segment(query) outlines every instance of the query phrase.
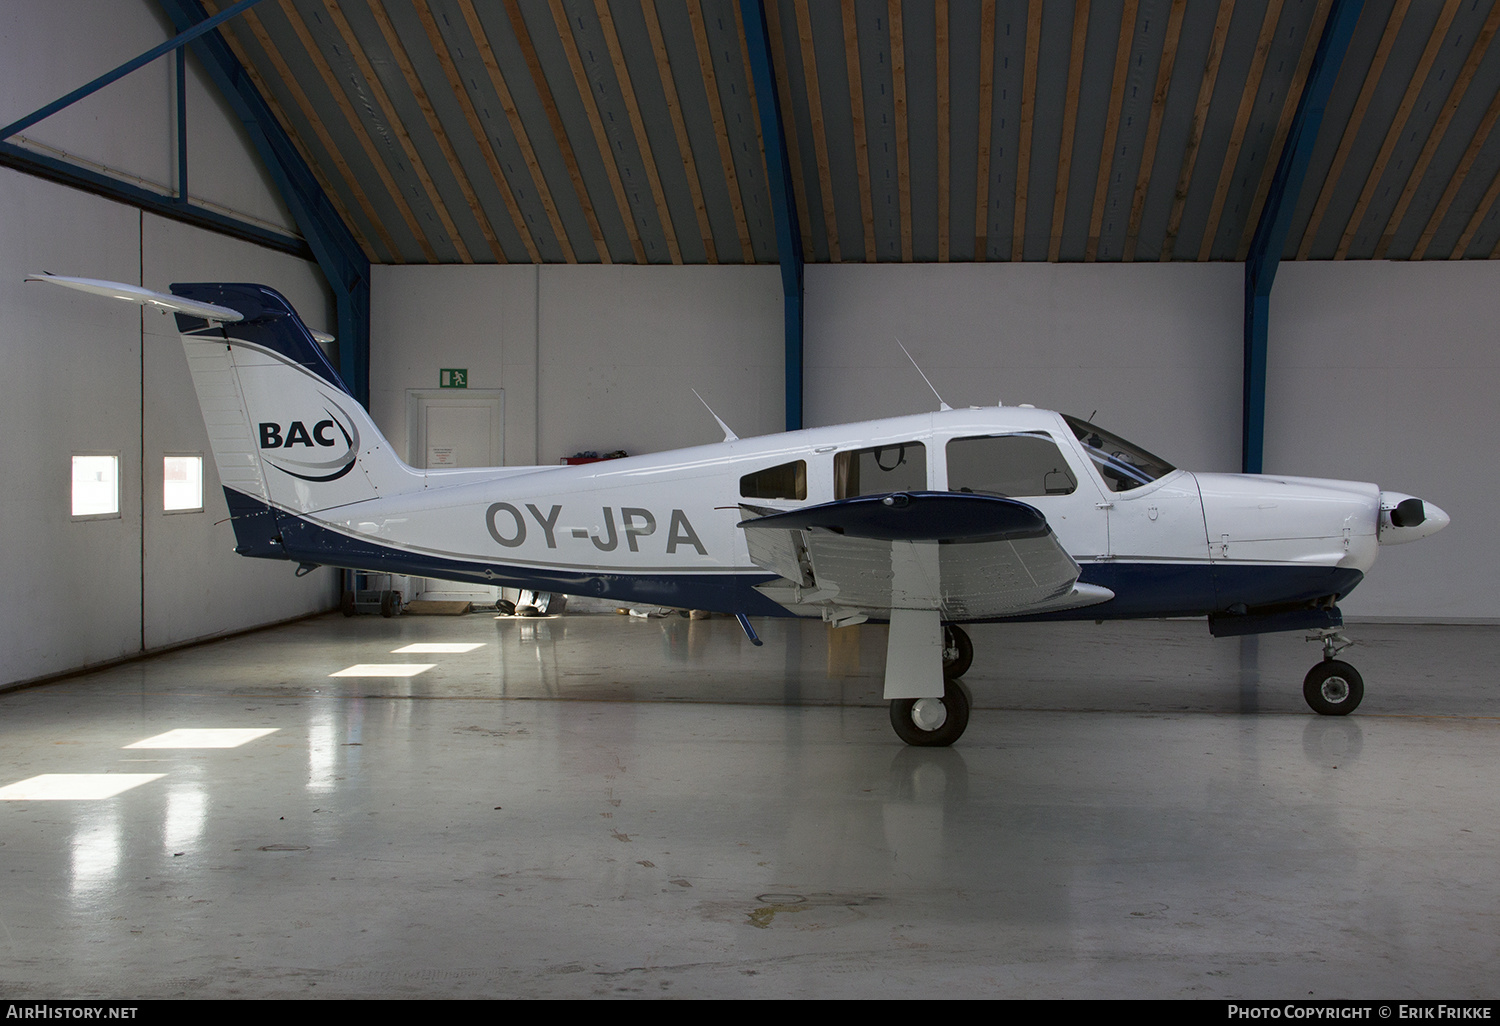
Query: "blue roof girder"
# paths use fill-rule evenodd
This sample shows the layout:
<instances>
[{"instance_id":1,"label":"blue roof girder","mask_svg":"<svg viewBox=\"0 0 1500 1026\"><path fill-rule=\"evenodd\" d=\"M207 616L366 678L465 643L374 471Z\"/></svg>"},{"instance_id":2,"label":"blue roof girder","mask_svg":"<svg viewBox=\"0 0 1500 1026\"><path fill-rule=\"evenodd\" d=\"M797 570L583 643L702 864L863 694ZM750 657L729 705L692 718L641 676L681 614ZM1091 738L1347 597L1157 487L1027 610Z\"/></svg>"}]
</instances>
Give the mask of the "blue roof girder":
<instances>
[{"instance_id":1,"label":"blue roof girder","mask_svg":"<svg viewBox=\"0 0 1500 1026\"><path fill-rule=\"evenodd\" d=\"M190 42L213 82L245 128L275 186L286 203L333 292L337 309L340 372L361 404L369 405L369 260L243 68L218 32L209 32ZM179 32L185 32L209 19L198 0L157 0Z\"/></svg>"},{"instance_id":2,"label":"blue roof girder","mask_svg":"<svg viewBox=\"0 0 1500 1026\"><path fill-rule=\"evenodd\" d=\"M769 190L776 229L777 249L783 284L785 323L785 418L787 431L803 427L803 330L804 260L788 155L763 0L741 0L740 7L755 90L757 111L765 146Z\"/></svg>"},{"instance_id":3,"label":"blue roof girder","mask_svg":"<svg viewBox=\"0 0 1500 1026\"><path fill-rule=\"evenodd\" d=\"M1243 409L1242 414L1242 471L1261 474L1263 466L1269 308L1269 299L1305 176L1329 97L1352 38L1365 0L1333 0L1321 37L1289 131L1247 257L1245 267Z\"/></svg>"}]
</instances>

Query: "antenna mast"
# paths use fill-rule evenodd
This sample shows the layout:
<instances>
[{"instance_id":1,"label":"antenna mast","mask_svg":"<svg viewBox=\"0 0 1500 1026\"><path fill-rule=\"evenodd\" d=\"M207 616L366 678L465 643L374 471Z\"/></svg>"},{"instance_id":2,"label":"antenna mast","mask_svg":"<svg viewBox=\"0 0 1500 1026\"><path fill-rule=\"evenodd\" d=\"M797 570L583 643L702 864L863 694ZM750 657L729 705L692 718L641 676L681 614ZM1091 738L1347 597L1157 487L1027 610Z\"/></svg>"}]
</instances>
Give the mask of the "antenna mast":
<instances>
[{"instance_id":1,"label":"antenna mast","mask_svg":"<svg viewBox=\"0 0 1500 1026\"><path fill-rule=\"evenodd\" d=\"M907 349L898 337L896 339L898 345L912 363L914 367L933 392L934 396L938 398L940 405L940 411L950 411L952 408L943 399Z\"/></svg>"}]
</instances>

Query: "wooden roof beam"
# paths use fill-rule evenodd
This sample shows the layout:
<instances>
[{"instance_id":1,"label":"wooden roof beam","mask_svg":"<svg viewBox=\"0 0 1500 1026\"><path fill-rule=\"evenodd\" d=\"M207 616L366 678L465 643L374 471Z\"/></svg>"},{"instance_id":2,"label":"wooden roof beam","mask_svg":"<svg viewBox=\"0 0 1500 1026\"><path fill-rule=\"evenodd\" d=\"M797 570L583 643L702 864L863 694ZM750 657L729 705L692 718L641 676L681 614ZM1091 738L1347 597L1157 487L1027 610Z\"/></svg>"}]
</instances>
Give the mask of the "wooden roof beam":
<instances>
[{"instance_id":1,"label":"wooden roof beam","mask_svg":"<svg viewBox=\"0 0 1500 1026\"><path fill-rule=\"evenodd\" d=\"M1406 92L1390 126L1381 149L1368 175L1356 205L1347 222L1334 256L1338 260L1344 259L1357 232L1392 155L1402 135L1407 120L1417 100L1462 0L1446 0L1423 54L1411 78Z\"/></svg>"},{"instance_id":2,"label":"wooden roof beam","mask_svg":"<svg viewBox=\"0 0 1500 1026\"><path fill-rule=\"evenodd\" d=\"M1191 122L1163 243L1159 257L1160 261L1169 261L1173 258L1177 236L1180 230L1187 195L1190 187L1210 103L1212 99L1236 0L1225 0L1220 5Z\"/></svg>"},{"instance_id":3,"label":"wooden roof beam","mask_svg":"<svg viewBox=\"0 0 1500 1026\"><path fill-rule=\"evenodd\" d=\"M1028 7L1026 46L1017 151L1017 169L1011 252L1011 261L1023 261L1033 125L1043 8L1043 0L1030 0Z\"/></svg>"},{"instance_id":4,"label":"wooden roof beam","mask_svg":"<svg viewBox=\"0 0 1500 1026\"><path fill-rule=\"evenodd\" d=\"M951 146L949 9L948 0L935 0L935 42L937 127L938 221L938 262L947 262L950 257L951 235L951 185L950 150Z\"/></svg>"},{"instance_id":5,"label":"wooden roof beam","mask_svg":"<svg viewBox=\"0 0 1500 1026\"><path fill-rule=\"evenodd\" d=\"M870 177L867 129L865 119L858 33L854 0L841 0L841 17L845 48L846 67L851 105L851 126L854 142L861 208L861 233L865 262L875 263L878 257L873 228L873 201Z\"/></svg>"},{"instance_id":6,"label":"wooden roof beam","mask_svg":"<svg viewBox=\"0 0 1500 1026\"><path fill-rule=\"evenodd\" d=\"M505 0L507 16L513 33L520 47L535 89L542 103L556 144L563 158L576 198L586 218L600 263L611 264L612 258L590 195L585 184L574 150L558 109L553 92L543 70L518 0ZM465 6L472 6L469 0L464 0Z\"/></svg>"},{"instance_id":7,"label":"wooden roof beam","mask_svg":"<svg viewBox=\"0 0 1500 1026\"><path fill-rule=\"evenodd\" d=\"M657 209L660 222L673 264L679 264L683 262L673 223L639 107L629 72L608 5L608 0L594 0L595 10L601 25L617 80L627 107L628 115Z\"/></svg>"},{"instance_id":8,"label":"wooden roof beam","mask_svg":"<svg viewBox=\"0 0 1500 1026\"><path fill-rule=\"evenodd\" d=\"M361 188L341 151L329 135L325 126L282 55L272 43L256 11L248 9L243 16L245 25L249 28L327 153L331 161L389 255L388 259L400 260L400 252Z\"/></svg>"},{"instance_id":9,"label":"wooden roof beam","mask_svg":"<svg viewBox=\"0 0 1500 1026\"><path fill-rule=\"evenodd\" d=\"M1411 260L1420 260L1424 258L1434 236L1490 134L1500 114L1500 92L1496 93L1475 131L1469 145L1460 160L1410 256ZM1456 247L1449 255L1449 259L1460 258L1473 231L1467 231L1462 239L1463 247ZM1475 218L1481 218L1493 203L1493 197L1489 205L1482 204L1475 212ZM1477 222L1471 220L1471 225L1477 229Z\"/></svg>"},{"instance_id":10,"label":"wooden roof beam","mask_svg":"<svg viewBox=\"0 0 1500 1026\"><path fill-rule=\"evenodd\" d=\"M1409 207L1411 201L1424 176L1430 162L1468 88L1500 25L1500 2L1492 6L1488 16L1476 37L1465 62L1450 88L1448 96L1416 162L1411 167L1406 184L1373 253L1373 259L1383 259Z\"/></svg>"},{"instance_id":11,"label":"wooden roof beam","mask_svg":"<svg viewBox=\"0 0 1500 1026\"><path fill-rule=\"evenodd\" d=\"M369 240L359 229L356 222L324 172L315 162L308 147L291 129L291 121L268 83L249 59L243 44L233 30L226 26L219 33L241 68L245 70L256 90L277 120L278 126L287 139L291 143L348 230L366 259L370 259L376 250ZM210 1L204 5L209 14L214 12L216 5Z\"/></svg>"},{"instance_id":12,"label":"wooden roof beam","mask_svg":"<svg viewBox=\"0 0 1500 1026\"><path fill-rule=\"evenodd\" d=\"M973 261L985 261L988 253L990 166L993 129L994 56L995 34L995 0L982 0L980 26L979 103L977 133L976 198Z\"/></svg>"},{"instance_id":13,"label":"wooden roof beam","mask_svg":"<svg viewBox=\"0 0 1500 1026\"><path fill-rule=\"evenodd\" d=\"M803 254L814 254L810 219L806 200L805 175L792 108L792 97L788 76L782 30L779 18L779 4L774 0L740 0L741 4L754 1L763 11L767 28L777 92L784 109L778 112L778 122L785 125L784 138L797 213L796 221L800 234Z\"/></svg>"},{"instance_id":14,"label":"wooden roof beam","mask_svg":"<svg viewBox=\"0 0 1500 1026\"><path fill-rule=\"evenodd\" d=\"M506 263L508 259L487 214L432 105L431 100L412 63L403 43L382 3L372 3L369 8L386 43L418 105L462 192L473 216L496 262ZM530 239L524 230L521 237Z\"/></svg>"},{"instance_id":15,"label":"wooden roof beam","mask_svg":"<svg viewBox=\"0 0 1500 1026\"><path fill-rule=\"evenodd\" d=\"M718 263L713 231L708 217L696 161L685 125L674 75L661 31L654 0L640 0L641 9L652 45L659 77L689 187L706 261L711 264Z\"/></svg>"},{"instance_id":16,"label":"wooden roof beam","mask_svg":"<svg viewBox=\"0 0 1500 1026\"><path fill-rule=\"evenodd\" d=\"M718 143L719 154L739 238L742 262L748 264L755 263L755 258L747 221L741 186L735 166L726 120L724 114L700 0L688 0L688 12L694 36L696 51Z\"/></svg>"},{"instance_id":17,"label":"wooden roof beam","mask_svg":"<svg viewBox=\"0 0 1500 1026\"><path fill-rule=\"evenodd\" d=\"M413 142L406 127L374 69L362 44L357 38L343 13L339 0L324 0L324 5L350 54L356 62L383 117L390 126L407 160L463 263L472 263L473 259Z\"/></svg>"},{"instance_id":18,"label":"wooden roof beam","mask_svg":"<svg viewBox=\"0 0 1500 1026\"><path fill-rule=\"evenodd\" d=\"M842 261L828 152L826 128L823 115L815 49L807 0L794 0L800 54L815 150L815 160L822 202L825 233L831 262L837 263Z\"/></svg>"},{"instance_id":19,"label":"wooden roof beam","mask_svg":"<svg viewBox=\"0 0 1500 1026\"><path fill-rule=\"evenodd\" d=\"M635 262L644 265L647 259L634 214L625 192L614 150L605 131L602 118L577 46L570 20L561 0L549 0L553 21L564 49L580 99L583 103L590 127L618 209L630 241Z\"/></svg>"},{"instance_id":20,"label":"wooden roof beam","mask_svg":"<svg viewBox=\"0 0 1500 1026\"><path fill-rule=\"evenodd\" d=\"M1249 119L1254 107L1284 0L1270 0L1267 6L1227 148L1221 165L1219 178L1201 240L1198 261L1209 260L1229 188L1233 180Z\"/></svg>"},{"instance_id":21,"label":"wooden roof beam","mask_svg":"<svg viewBox=\"0 0 1500 1026\"><path fill-rule=\"evenodd\" d=\"M1304 88L1333 0L1319 0L1290 87L1286 93L1277 129L1267 154L1260 181L1246 219L1236 257L1239 262L1245 260L1260 218L1299 100Z\"/></svg>"},{"instance_id":22,"label":"wooden roof beam","mask_svg":"<svg viewBox=\"0 0 1500 1026\"><path fill-rule=\"evenodd\" d=\"M471 0L457 0L467 28L476 46L492 87L496 94L528 171L553 233L567 263L577 262L570 238L557 210L547 181L509 88ZM461 94L459 98L467 116L472 108L472 100L455 70L449 76ZM446 49L439 49L439 56L446 70L452 62ZM479 125L476 110L470 126ZM494 140L486 133L481 137L493 145Z\"/></svg>"},{"instance_id":23,"label":"wooden roof beam","mask_svg":"<svg viewBox=\"0 0 1500 1026\"><path fill-rule=\"evenodd\" d=\"M1053 213L1050 228L1049 261L1056 262L1059 258L1062 234L1065 218L1078 106L1088 27L1091 10L1091 0L1076 0L1075 5L1071 48L1060 150L1055 185Z\"/></svg>"},{"instance_id":24,"label":"wooden roof beam","mask_svg":"<svg viewBox=\"0 0 1500 1026\"><path fill-rule=\"evenodd\" d=\"M1146 198L1159 145L1160 131L1176 58L1187 0L1172 0L1163 42L1163 49L1159 63L1141 161L1134 190L1122 258L1124 262L1133 262Z\"/></svg>"},{"instance_id":25,"label":"wooden roof beam","mask_svg":"<svg viewBox=\"0 0 1500 1026\"><path fill-rule=\"evenodd\" d=\"M279 0L279 6L333 100L343 114L346 122L396 207L416 243L429 262L437 263L437 255L405 197L371 138L363 120L356 112L342 86L317 44L301 15L290 0Z\"/></svg>"},{"instance_id":26,"label":"wooden roof beam","mask_svg":"<svg viewBox=\"0 0 1500 1026\"><path fill-rule=\"evenodd\" d=\"M1355 103L1344 126L1339 144L1300 241L1296 256L1300 260L1308 259L1327 207L1336 191L1343 167L1357 137L1364 118L1412 0L1395 0L1395 2Z\"/></svg>"},{"instance_id":27,"label":"wooden roof beam","mask_svg":"<svg viewBox=\"0 0 1500 1026\"><path fill-rule=\"evenodd\" d=\"M887 0L887 13L890 38L891 72L892 77L894 114L897 148L897 164L901 225L900 229L902 262L913 261L910 162L905 68L906 64L902 0Z\"/></svg>"},{"instance_id":28,"label":"wooden roof beam","mask_svg":"<svg viewBox=\"0 0 1500 1026\"><path fill-rule=\"evenodd\" d=\"M1099 167L1085 255L1085 262L1092 262L1096 259L1104 214L1108 186L1115 156L1115 146L1123 103L1138 10L1138 0L1125 0L1120 28L1104 137L1100 151Z\"/></svg>"}]
</instances>

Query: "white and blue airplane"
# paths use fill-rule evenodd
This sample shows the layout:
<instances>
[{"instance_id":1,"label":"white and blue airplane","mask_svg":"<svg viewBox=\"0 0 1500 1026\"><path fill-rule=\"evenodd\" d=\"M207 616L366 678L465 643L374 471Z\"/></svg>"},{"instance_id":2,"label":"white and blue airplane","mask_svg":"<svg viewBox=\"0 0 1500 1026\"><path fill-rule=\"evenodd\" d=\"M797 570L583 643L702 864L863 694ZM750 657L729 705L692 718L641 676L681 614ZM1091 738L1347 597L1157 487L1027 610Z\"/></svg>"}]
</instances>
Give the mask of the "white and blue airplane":
<instances>
[{"instance_id":1,"label":"white and blue airplane","mask_svg":"<svg viewBox=\"0 0 1500 1026\"><path fill-rule=\"evenodd\" d=\"M806 616L844 627L870 620L890 623L884 690L896 734L913 745L952 745L967 727L970 699L962 680L974 653L961 624L1004 621L1206 616L1214 636L1313 629L1325 655L1303 682L1306 701L1319 714L1346 715L1364 696L1359 672L1334 656L1346 645L1338 602L1359 584L1381 547L1430 536L1450 521L1432 502L1369 484L1335 480L1183 471L1088 421L1026 406L967 408L739 439L726 426L724 442L585 465L420 470L405 464L352 395L287 300L268 286L223 283L173 284L171 294L89 279L34 274L29 277L163 309L176 316L241 555L292 561L302 571L321 565L523 588L733 614L756 645L750 616Z\"/></svg>"}]
</instances>

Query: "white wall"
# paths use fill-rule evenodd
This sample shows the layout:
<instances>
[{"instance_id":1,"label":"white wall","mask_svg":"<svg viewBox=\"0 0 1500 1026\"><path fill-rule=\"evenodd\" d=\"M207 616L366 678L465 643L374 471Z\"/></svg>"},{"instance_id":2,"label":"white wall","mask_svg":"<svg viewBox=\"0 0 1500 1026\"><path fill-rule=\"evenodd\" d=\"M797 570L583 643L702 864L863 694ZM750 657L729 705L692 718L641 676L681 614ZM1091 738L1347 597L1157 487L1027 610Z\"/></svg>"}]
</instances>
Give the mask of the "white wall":
<instances>
[{"instance_id":1,"label":"white wall","mask_svg":"<svg viewBox=\"0 0 1500 1026\"><path fill-rule=\"evenodd\" d=\"M1500 552L1491 517L1500 504L1493 440L1500 403L1500 264L1494 261L1282 263L1272 295L1265 464L1266 472L1368 480L1434 501L1454 518L1442 533L1414 544L1383 549L1373 573L1343 606L1349 615L1449 619L1500 617L1500 596L1493 585Z\"/></svg>"},{"instance_id":2,"label":"white wall","mask_svg":"<svg viewBox=\"0 0 1500 1026\"><path fill-rule=\"evenodd\" d=\"M899 336L951 406L1023 402L1088 415L1188 470L1236 471L1240 464L1243 269L1236 264L1048 265L857 265L811 266L806 269L805 422L811 426L935 409L936 401L893 341ZM688 391L696 386L740 435L777 431L783 422L781 300L776 268L582 267L376 268L372 375L378 422L398 444L405 438L405 389L435 387L439 367L469 366L472 387L505 387L508 462L551 461L581 448L648 451L717 440L717 431ZM1484 263L1284 263L1272 301L1265 466L1268 472L1366 480L1431 499L1455 516L1453 527L1416 545L1390 548L1344 607L1351 618L1500 618L1490 579L1497 554L1479 512L1494 504L1495 478L1482 465L1485 430L1495 408L1500 266Z\"/></svg>"},{"instance_id":3,"label":"white wall","mask_svg":"<svg viewBox=\"0 0 1500 1026\"><path fill-rule=\"evenodd\" d=\"M954 264L909 266L817 266L807 268L806 420L818 424L932 409L936 401L892 340L899 335L950 405L1023 402L1088 415L1186 469L1223 471L1240 469L1243 268L1237 264L1069 265ZM1272 473L1365 480L1430 499L1455 517L1447 531L1417 544L1383 549L1377 567L1342 606L1351 618L1455 619L1500 617L1500 600L1491 584L1500 549L1484 515L1500 498L1485 444L1495 414L1500 362L1500 263L1282 263L1271 304L1265 469Z\"/></svg>"},{"instance_id":4,"label":"white wall","mask_svg":"<svg viewBox=\"0 0 1500 1026\"><path fill-rule=\"evenodd\" d=\"M1027 403L1086 416L1097 409L1097 421L1181 466L1206 470L1239 469L1242 270L1229 264L953 264L911 265L816 265L805 269L805 422L811 426L934 410L938 402L895 341L899 338L951 406Z\"/></svg>"},{"instance_id":5,"label":"white wall","mask_svg":"<svg viewBox=\"0 0 1500 1026\"><path fill-rule=\"evenodd\" d=\"M48 0L44 3L0 3L0 81L4 112L0 122L9 123L53 101L177 34L155 0ZM167 196L176 195L177 171L175 55L148 64L7 140L110 173ZM252 151L243 129L195 60L189 57L187 82L189 199L288 231L295 224Z\"/></svg>"},{"instance_id":6,"label":"white wall","mask_svg":"<svg viewBox=\"0 0 1500 1026\"><path fill-rule=\"evenodd\" d=\"M336 575L326 570L297 581L289 564L237 558L227 511L211 459L206 459L204 512L170 515L162 513L162 453L208 453L207 439L180 346L161 314L21 280L27 273L43 270L164 287L176 280L261 280L287 293L313 327L330 325L332 308L313 264L146 214L140 210L0 168L0 481L0 543L8 582L0 598L0 685L42 677L183 641L221 634L330 607L336 599ZM171 29L154 3L143 0L109 4L66 2L0 5L0 84L9 122L169 37ZM172 65L160 60L26 132L27 138L166 189L176 177ZM286 225L284 208L266 185L240 130L196 73L189 82L191 194L213 198L238 213ZM69 514L71 454L81 451L119 452L122 462L122 513L115 520L73 521Z\"/></svg>"},{"instance_id":7,"label":"white wall","mask_svg":"<svg viewBox=\"0 0 1500 1026\"><path fill-rule=\"evenodd\" d=\"M149 312L145 317L145 416L143 421L145 514L143 521L145 647L153 648L330 608L337 595L335 571L322 571L300 580L293 577L292 563L238 557L227 508L173 317ZM335 332L335 309L315 264L147 214L142 220L143 285L163 292L179 281L247 281L268 283L286 296L310 327ZM205 507L203 514L162 514L162 454L203 452Z\"/></svg>"},{"instance_id":8,"label":"white wall","mask_svg":"<svg viewBox=\"0 0 1500 1026\"><path fill-rule=\"evenodd\" d=\"M779 270L772 266L650 266L555 265L542 267L377 267L372 270L372 416L399 451L406 444L406 390L437 388L440 367L468 367L470 388L504 388L506 461L511 464L550 463L581 450L644 453L721 440L723 435L692 393L694 388L741 437L778 431L784 426L782 317Z\"/></svg>"}]
</instances>

